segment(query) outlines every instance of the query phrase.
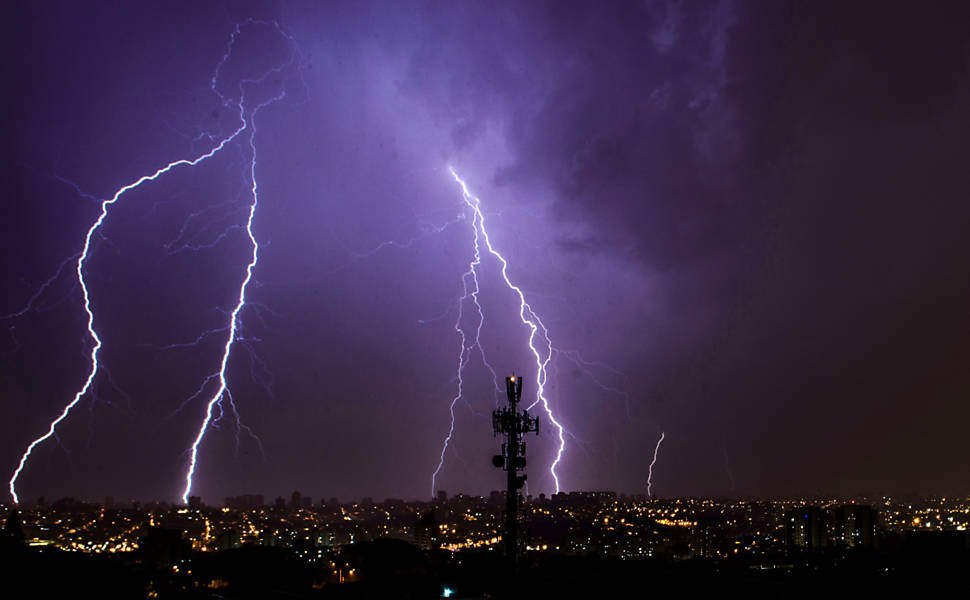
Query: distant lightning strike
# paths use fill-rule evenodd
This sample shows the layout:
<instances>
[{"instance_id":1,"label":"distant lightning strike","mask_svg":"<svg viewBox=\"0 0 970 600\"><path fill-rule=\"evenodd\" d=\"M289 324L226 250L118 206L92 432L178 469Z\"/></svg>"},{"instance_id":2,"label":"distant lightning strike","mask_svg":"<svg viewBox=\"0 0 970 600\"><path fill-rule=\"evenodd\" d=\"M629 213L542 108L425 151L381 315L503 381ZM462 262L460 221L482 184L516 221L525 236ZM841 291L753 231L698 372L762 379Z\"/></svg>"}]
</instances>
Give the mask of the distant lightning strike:
<instances>
[{"instance_id":1,"label":"distant lightning strike","mask_svg":"<svg viewBox=\"0 0 970 600\"><path fill-rule=\"evenodd\" d=\"M647 488L647 492L648 496L652 496L652 478L654 465L656 464L660 447L665 437L665 433L661 431L661 436L656 444L654 453L652 461L649 466L648 471Z\"/></svg>"},{"instance_id":2,"label":"distant lightning strike","mask_svg":"<svg viewBox=\"0 0 970 600\"><path fill-rule=\"evenodd\" d=\"M449 171L462 190L463 200L473 213L472 225L474 232L475 256L462 278L465 283L470 276L474 281L473 293L469 293L466 282L465 295L461 300L459 306L469 297L474 301L480 317L476 332L475 343L470 346L466 345L466 335L460 326L461 314L457 325L462 343L462 353L459 359L459 392L451 404L451 428L442 450L442 462L448 444L452 438L454 429L454 407L461 395L461 374L467 363L466 354L477 345L483 322L484 318L477 296L479 289L477 268L481 261L481 245L482 239L488 252L501 263L501 274L506 286L518 296L520 321L530 329L528 344L535 359L536 369L536 400L526 408L530 409L540 403L557 432L559 443L556 456L549 469L555 485L555 493L560 492L560 482L556 469L562 458L565 446L564 427L555 419L545 394L545 385L547 378L547 368L554 350L546 328L526 300L523 291L510 280L508 273L508 260L492 246L486 227L480 200L471 193L466 184L451 166ZM434 480L441 468L440 462L432 478L434 488Z\"/></svg>"}]
</instances>

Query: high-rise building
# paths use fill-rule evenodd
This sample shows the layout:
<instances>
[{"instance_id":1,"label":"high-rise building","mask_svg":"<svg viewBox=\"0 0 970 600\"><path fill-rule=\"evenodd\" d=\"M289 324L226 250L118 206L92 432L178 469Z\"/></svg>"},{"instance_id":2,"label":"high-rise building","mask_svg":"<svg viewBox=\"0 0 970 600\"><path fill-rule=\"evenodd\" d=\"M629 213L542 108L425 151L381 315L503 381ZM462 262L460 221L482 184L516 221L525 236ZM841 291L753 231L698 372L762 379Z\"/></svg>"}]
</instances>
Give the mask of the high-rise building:
<instances>
[{"instance_id":1,"label":"high-rise building","mask_svg":"<svg viewBox=\"0 0 970 600\"><path fill-rule=\"evenodd\" d=\"M18 510L13 507L10 511L5 522L3 532L7 539L3 540L10 543L11 547L22 548L26 548L26 538L23 529L22 519Z\"/></svg>"},{"instance_id":2,"label":"high-rise building","mask_svg":"<svg viewBox=\"0 0 970 600\"><path fill-rule=\"evenodd\" d=\"M440 532L439 523L436 518L434 509L431 509L421 517L415 525L414 536L415 544L424 550L436 550L440 548Z\"/></svg>"},{"instance_id":3,"label":"high-rise building","mask_svg":"<svg viewBox=\"0 0 970 600\"><path fill-rule=\"evenodd\" d=\"M875 545L877 512L872 506L866 505L851 505L844 507L847 518L846 528L847 532L847 545L850 547L871 547Z\"/></svg>"},{"instance_id":4,"label":"high-rise building","mask_svg":"<svg viewBox=\"0 0 970 600\"><path fill-rule=\"evenodd\" d=\"M821 508L814 506L806 506L788 511L785 515L786 545L791 549L797 549L818 550L825 546L827 536L825 515Z\"/></svg>"},{"instance_id":5,"label":"high-rise building","mask_svg":"<svg viewBox=\"0 0 970 600\"><path fill-rule=\"evenodd\" d=\"M225 550L239 548L242 544L241 535L239 531L233 527L222 532L216 536L216 547L220 550Z\"/></svg>"},{"instance_id":6,"label":"high-rise building","mask_svg":"<svg viewBox=\"0 0 970 600\"><path fill-rule=\"evenodd\" d=\"M291 496L290 509L295 511L302 508L302 504L301 493L298 491L294 491Z\"/></svg>"},{"instance_id":7,"label":"high-rise building","mask_svg":"<svg viewBox=\"0 0 970 600\"><path fill-rule=\"evenodd\" d=\"M816 506L806 506L788 511L785 515L786 545L791 549L816 550L828 547L843 548L871 547L875 545L877 512L872 506L850 504L824 510Z\"/></svg>"}]
</instances>

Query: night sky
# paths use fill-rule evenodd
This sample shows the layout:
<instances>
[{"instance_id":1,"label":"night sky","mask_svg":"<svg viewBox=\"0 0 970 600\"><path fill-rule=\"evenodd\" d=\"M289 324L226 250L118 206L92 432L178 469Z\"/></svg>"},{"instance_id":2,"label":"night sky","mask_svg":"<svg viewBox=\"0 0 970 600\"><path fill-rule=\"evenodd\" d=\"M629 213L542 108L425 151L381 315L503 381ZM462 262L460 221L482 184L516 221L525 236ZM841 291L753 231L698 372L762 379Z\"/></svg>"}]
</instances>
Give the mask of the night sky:
<instances>
[{"instance_id":1,"label":"night sky","mask_svg":"<svg viewBox=\"0 0 970 600\"><path fill-rule=\"evenodd\" d=\"M563 489L645 493L648 467L660 432L666 434L653 474L653 491L662 496L969 492L970 474L970 14L964 3L782 2L552 2L298 3L30 2L8 9L4 35L0 239L0 314L26 313L0 322L0 468L6 482L23 453L81 388L90 366L83 298L71 261L31 304L40 287L80 250L105 198L171 162L204 155L241 125L234 101L245 88L247 109L271 100L254 118L258 203L252 229L261 248L228 367L229 386L242 420L262 441L262 447L227 414L201 443L195 492L211 503L236 494L427 498L456 390L458 297L474 250L471 216L447 167L453 166L481 200L491 238L554 342L546 395L569 434L560 473ZM185 402L220 365L228 321L252 250L245 232L251 188L249 130L201 164L178 168L121 196L94 237L85 273L102 348L95 386L30 458L17 484L21 497L176 499L208 396ZM502 487L503 474L489 464L501 440L492 436L490 412L499 398L479 353L472 353L438 488L480 494ZM535 366L515 298L488 257L481 265L482 349L499 376L522 374L526 396L535 395ZM529 493L554 492L548 469L557 445L547 419L529 443ZM238 23L231 54L212 80Z\"/></svg>"}]
</instances>

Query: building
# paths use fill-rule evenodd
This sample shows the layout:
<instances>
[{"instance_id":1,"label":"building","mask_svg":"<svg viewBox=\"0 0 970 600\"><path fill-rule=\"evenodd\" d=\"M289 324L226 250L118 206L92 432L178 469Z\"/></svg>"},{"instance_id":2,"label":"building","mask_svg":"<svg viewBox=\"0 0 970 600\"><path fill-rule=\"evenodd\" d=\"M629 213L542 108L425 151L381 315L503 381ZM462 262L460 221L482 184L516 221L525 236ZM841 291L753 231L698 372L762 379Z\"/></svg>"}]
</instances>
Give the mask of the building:
<instances>
[{"instance_id":1,"label":"building","mask_svg":"<svg viewBox=\"0 0 970 600\"><path fill-rule=\"evenodd\" d=\"M139 539L138 548L139 557L143 563L156 568L162 568L177 564L188 558L191 550L191 544L189 540L183 538L182 530L157 527L149 527L146 535Z\"/></svg>"},{"instance_id":2,"label":"building","mask_svg":"<svg viewBox=\"0 0 970 600\"><path fill-rule=\"evenodd\" d=\"M877 512L872 506L864 505L849 505L842 508L846 518L844 529L846 533L845 544L849 547L874 547L876 538L876 530Z\"/></svg>"},{"instance_id":3,"label":"building","mask_svg":"<svg viewBox=\"0 0 970 600\"><path fill-rule=\"evenodd\" d=\"M819 550L826 545L827 537L826 516L822 509L816 506L806 506L786 511L785 518L786 546L790 549L807 550Z\"/></svg>"},{"instance_id":4,"label":"building","mask_svg":"<svg viewBox=\"0 0 970 600\"><path fill-rule=\"evenodd\" d=\"M238 548L242 546L241 536L239 530L231 528L222 532L216 536L216 547L220 550L225 550Z\"/></svg>"},{"instance_id":5,"label":"building","mask_svg":"<svg viewBox=\"0 0 970 600\"><path fill-rule=\"evenodd\" d=\"M431 509L421 517L415 525L414 534L414 538L415 544L423 550L436 550L440 548L440 524L436 518L434 509Z\"/></svg>"},{"instance_id":6,"label":"building","mask_svg":"<svg viewBox=\"0 0 970 600\"><path fill-rule=\"evenodd\" d=\"M848 504L824 510L816 506L806 506L785 512L786 545L789 549L818 550L825 548L870 548L875 545L877 514L873 506Z\"/></svg>"}]
</instances>

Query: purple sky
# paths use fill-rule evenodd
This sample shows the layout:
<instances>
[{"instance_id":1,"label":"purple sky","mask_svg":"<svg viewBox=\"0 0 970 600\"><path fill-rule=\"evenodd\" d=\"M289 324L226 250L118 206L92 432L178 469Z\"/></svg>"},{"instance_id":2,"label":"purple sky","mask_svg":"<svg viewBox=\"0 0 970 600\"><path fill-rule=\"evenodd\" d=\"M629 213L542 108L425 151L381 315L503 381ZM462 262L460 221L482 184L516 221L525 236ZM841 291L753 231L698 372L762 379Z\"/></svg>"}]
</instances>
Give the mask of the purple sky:
<instances>
[{"instance_id":1,"label":"purple sky","mask_svg":"<svg viewBox=\"0 0 970 600\"><path fill-rule=\"evenodd\" d=\"M491 236L558 349L549 366L548 397L570 434L560 472L563 488L646 492L647 467L660 431L667 432L652 479L658 495L969 491L970 403L970 37L964 4L893 7L893 3L593 2L258 4L37 4L16 7L4 43L0 229L0 315L19 311L64 260L78 252L99 210L99 199L177 159L198 157L239 126L236 114L209 87L234 27L248 18L277 21L292 41L267 25L244 24L215 86L223 95L296 55L298 62L249 87L253 103L287 92L255 118L259 207L253 225L261 250L228 373L241 418L261 437L266 454L225 420L203 441L195 491L211 502L242 493L425 498L448 424L459 344L455 327L462 276L473 253L471 225L447 166L453 165L482 200ZM225 326L248 260L249 147L241 138L195 168L182 167L121 197L96 236L86 271L105 370L51 439L36 449L17 485L21 495L176 499L205 398L176 410L220 364L223 332L193 347L158 350ZM0 342L0 471L12 474L24 449L68 403L87 376L89 344L79 287L69 264L27 314L3 321ZM466 398L456 406L456 433L438 483L450 492L485 493L502 485L489 416L495 399L489 372L474 357L465 374ZM482 263L483 349L499 375L524 374L527 395L535 394L534 367L514 296L502 284L495 260ZM541 438L529 440L529 492L551 491L552 430L545 421Z\"/></svg>"}]
</instances>

